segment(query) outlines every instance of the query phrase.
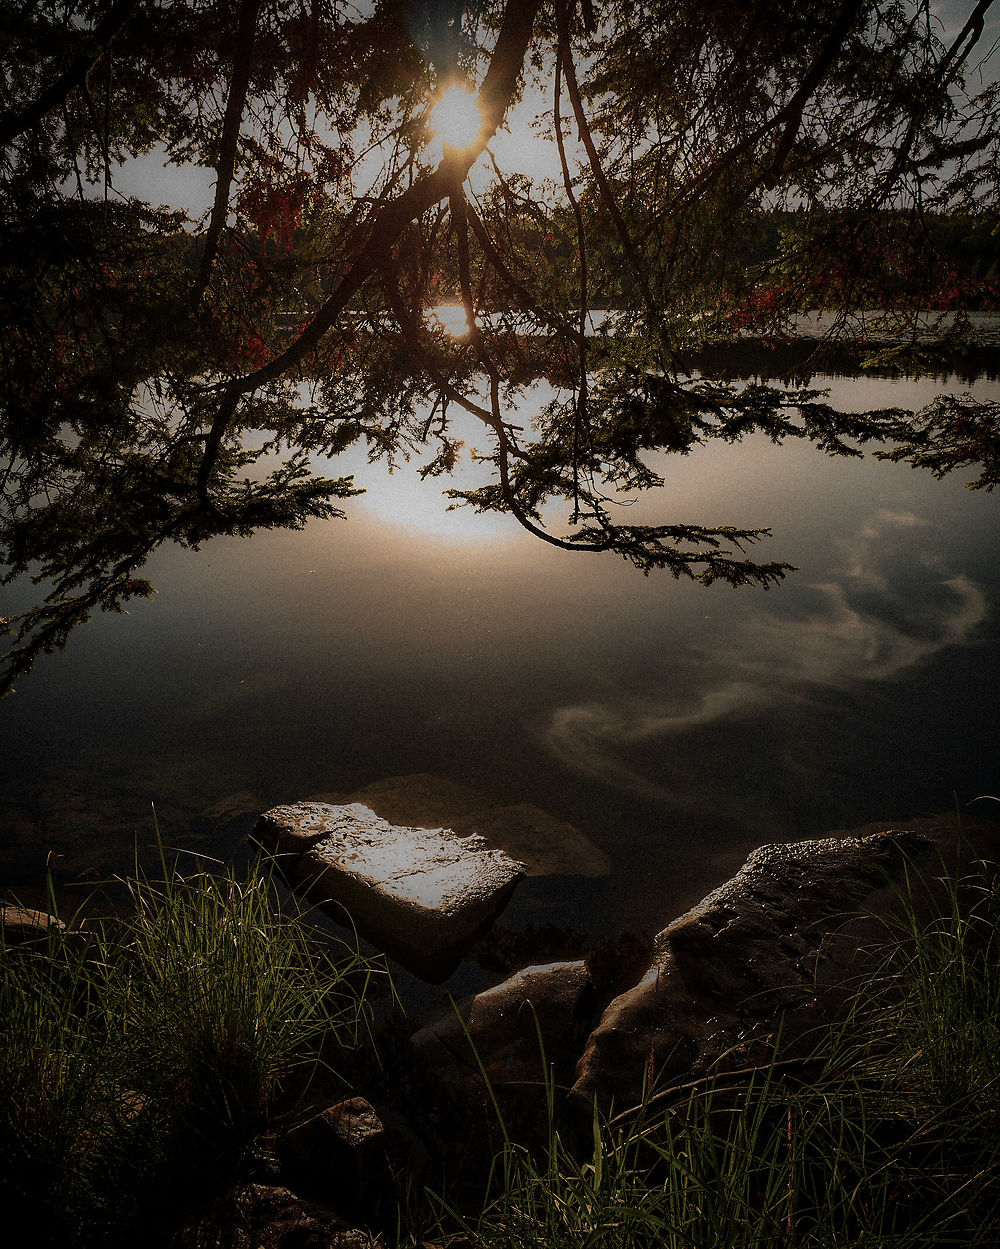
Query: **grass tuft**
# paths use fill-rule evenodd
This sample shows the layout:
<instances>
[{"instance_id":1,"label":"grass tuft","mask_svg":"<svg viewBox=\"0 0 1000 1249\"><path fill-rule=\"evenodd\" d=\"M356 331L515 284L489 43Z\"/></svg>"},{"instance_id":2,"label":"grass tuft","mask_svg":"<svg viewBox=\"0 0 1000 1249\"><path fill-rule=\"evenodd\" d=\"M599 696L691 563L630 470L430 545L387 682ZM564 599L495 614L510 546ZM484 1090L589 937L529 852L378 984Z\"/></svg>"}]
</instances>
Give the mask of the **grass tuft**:
<instances>
[{"instance_id":1,"label":"grass tuft","mask_svg":"<svg viewBox=\"0 0 1000 1249\"><path fill-rule=\"evenodd\" d=\"M345 945L318 939L300 914L279 909L270 876L257 864L242 879L200 871L186 876L167 869L159 881L139 872L127 883L131 902L123 917L99 923L86 935L54 931L41 947L0 950L0 1205L23 1226L35 1228L36 1242L69 1245L125 1241L134 1222L194 1201L235 1177L258 1138L285 1125L306 1107L314 1077L335 1065L338 1052L355 1044L366 1017L365 986L374 969Z\"/></svg>"},{"instance_id":2,"label":"grass tuft","mask_svg":"<svg viewBox=\"0 0 1000 1249\"><path fill-rule=\"evenodd\" d=\"M483 1197L459 1210L455 1193L436 1199L438 1240L461 1237L481 1249L919 1249L1000 1244L1000 869L985 863L964 878L908 879L899 918L891 921L877 958L869 958L841 1024L823 1031L812 1054L648 1090L642 1106L618 1114L594 1112L586 1133L561 1131L561 1099L539 1033L541 1128L533 1119L525 1141L503 1122L502 1099L487 1085L503 1139ZM155 1244L149 1227L177 1228L185 1201L208 1199L249 1176L272 1136L333 1099L330 1074L366 1025L365 991L374 969L346 947L319 940L299 913L279 908L268 873L257 864L243 877L165 870L158 880L136 872L123 913L83 933L53 928L45 941L0 951L0 1205L9 1224L31 1227L38 1246Z\"/></svg>"}]
</instances>

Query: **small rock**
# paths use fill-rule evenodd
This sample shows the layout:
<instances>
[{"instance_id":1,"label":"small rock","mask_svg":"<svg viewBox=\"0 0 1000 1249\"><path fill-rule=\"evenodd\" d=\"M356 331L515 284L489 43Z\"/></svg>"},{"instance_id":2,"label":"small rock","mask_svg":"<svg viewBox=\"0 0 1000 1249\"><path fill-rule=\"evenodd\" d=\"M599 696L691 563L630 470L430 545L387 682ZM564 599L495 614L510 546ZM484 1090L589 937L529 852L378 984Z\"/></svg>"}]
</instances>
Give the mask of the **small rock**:
<instances>
[{"instance_id":1,"label":"small rock","mask_svg":"<svg viewBox=\"0 0 1000 1249\"><path fill-rule=\"evenodd\" d=\"M38 910L11 905L0 906L0 942L9 945L19 945L28 942L45 940L51 931L65 931L65 925L54 916Z\"/></svg>"},{"instance_id":2,"label":"small rock","mask_svg":"<svg viewBox=\"0 0 1000 1249\"><path fill-rule=\"evenodd\" d=\"M522 875L523 867L476 837L460 837L451 830L393 826L360 803L337 806L313 803L275 807L261 816L253 831L254 838L281 858L286 875L306 889L311 900L324 906L336 919L346 911L360 933L418 975L435 983L448 977L466 951L503 909Z\"/></svg>"},{"instance_id":3,"label":"small rock","mask_svg":"<svg viewBox=\"0 0 1000 1249\"><path fill-rule=\"evenodd\" d=\"M459 1008L413 1034L412 1045L427 1064L461 1075L478 1070L477 1053L490 1080L499 1083L541 1080L547 1062L572 1063L595 1018L598 999L584 961L553 963L525 968L498 985L467 1000Z\"/></svg>"},{"instance_id":4,"label":"small rock","mask_svg":"<svg viewBox=\"0 0 1000 1249\"><path fill-rule=\"evenodd\" d=\"M429 1158L400 1115L390 1110L377 1111L364 1097L354 1097L330 1107L287 1134L278 1147L285 1171L295 1185L311 1192L352 1218L366 1215L377 1218L393 1208L404 1195L405 1183L426 1171Z\"/></svg>"},{"instance_id":5,"label":"small rock","mask_svg":"<svg viewBox=\"0 0 1000 1249\"><path fill-rule=\"evenodd\" d=\"M246 1184L231 1190L204 1212L187 1223L172 1242L182 1249L381 1249L380 1244L369 1233L350 1226L337 1213L320 1203L298 1197L287 1188L256 1184Z\"/></svg>"}]
</instances>

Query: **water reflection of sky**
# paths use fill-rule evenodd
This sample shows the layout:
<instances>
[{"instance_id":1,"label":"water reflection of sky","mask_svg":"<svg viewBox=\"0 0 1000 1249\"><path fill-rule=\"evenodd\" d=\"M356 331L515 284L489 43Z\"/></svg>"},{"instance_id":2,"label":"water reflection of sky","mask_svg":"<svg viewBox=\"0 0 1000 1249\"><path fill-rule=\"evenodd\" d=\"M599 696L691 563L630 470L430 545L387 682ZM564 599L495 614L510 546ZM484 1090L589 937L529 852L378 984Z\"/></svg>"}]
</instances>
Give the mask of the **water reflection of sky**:
<instances>
[{"instance_id":1,"label":"water reflection of sky","mask_svg":"<svg viewBox=\"0 0 1000 1249\"><path fill-rule=\"evenodd\" d=\"M630 518L774 527L765 557L792 560L801 570L769 594L641 577L617 559L554 552L505 521L446 512L440 484L354 462L371 493L348 504L349 521L310 525L305 532L210 543L202 552L163 551L149 568L160 598L125 618L100 618L75 638L67 655L48 660L4 706L6 798L50 787L58 801L84 803L89 792L139 795L183 816L241 789L262 804L354 789L385 776L432 771L481 785L509 802L534 802L586 832L615 862L609 881L532 880L510 917L553 918L595 931L657 924L719 880L755 845L877 819L939 810L1000 786L997 765L997 499L890 464L829 459L802 445L777 449L763 439L664 462L665 490L630 513ZM859 407L920 404L938 389L931 383L831 380L834 400Z\"/></svg>"}]
</instances>

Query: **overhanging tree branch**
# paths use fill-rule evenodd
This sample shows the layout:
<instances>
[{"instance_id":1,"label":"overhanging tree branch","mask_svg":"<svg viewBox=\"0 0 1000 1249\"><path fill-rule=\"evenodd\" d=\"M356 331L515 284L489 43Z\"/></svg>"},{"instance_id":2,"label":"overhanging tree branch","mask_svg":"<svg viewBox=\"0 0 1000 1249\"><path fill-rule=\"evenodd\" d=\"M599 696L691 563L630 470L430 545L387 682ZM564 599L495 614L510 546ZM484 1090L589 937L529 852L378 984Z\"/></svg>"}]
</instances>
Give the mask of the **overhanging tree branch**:
<instances>
[{"instance_id":1,"label":"overhanging tree branch","mask_svg":"<svg viewBox=\"0 0 1000 1249\"><path fill-rule=\"evenodd\" d=\"M66 71L61 75L33 101L19 112L0 118L0 146L8 146L21 135L35 126L51 111L58 106L76 89L84 85L89 74L105 54L108 46L125 24L133 10L137 7L139 0L114 0L106 15L93 30L92 39L97 46L94 52L78 56Z\"/></svg>"},{"instance_id":2,"label":"overhanging tree branch","mask_svg":"<svg viewBox=\"0 0 1000 1249\"><path fill-rule=\"evenodd\" d=\"M659 456L685 455L714 438L733 444L758 432L843 456L890 435L879 413L845 414L789 389L679 378L704 363L682 354L711 335L774 326L794 299L841 307L884 293L909 310L938 285L921 261L947 251L965 219L927 217L922 241L891 206L886 171L935 179L935 203L977 202L996 189L995 173L972 158L989 142L999 97L991 87L963 107L963 62L982 35L991 0L966 0L970 16L949 49L935 39L926 0L841 0L708 8L693 0L646 6L566 0L509 0L447 8L466 12L462 49L483 67L481 143L419 174L433 77L425 22L407 33L398 3L378 4L371 19L336 0L134 0L59 0L66 27L26 19L28 4L20 7L3 126L37 120L0 164L4 209L0 444L26 461L1 473L0 553L17 575L42 553L58 596L28 627L36 634L80 620L85 582L112 608L131 592L122 559L144 558L148 541L188 544L271 525L299 526L336 491L312 472L310 455L334 455L364 434L376 456L442 443L426 473L450 472L459 444L447 422L460 405L488 429L488 485L451 494L479 510L512 514L529 532L561 549L612 551L644 570L767 585L785 568L740 557L763 530L618 524L617 502L669 480ZM466 176L511 104L527 58L558 78L555 123L564 181L534 188L523 170L476 198ZM98 206L85 180L147 143L215 172L215 193L198 238L185 232L180 216L125 196ZM916 414L900 415L892 455L938 470L980 461L985 489L997 480L993 416L949 409L925 430ZM457 284L471 319L471 339L450 341L425 320L430 292ZM598 342L587 335L590 298L650 309ZM762 189L770 182L804 198L793 222ZM587 156L576 171L560 126L572 116ZM529 397L531 430L511 401L534 378L548 382ZM258 481L261 454L285 456L282 469ZM305 408L295 380L309 376L321 397ZM211 291L218 316L187 316ZM268 180L264 195L234 195L255 178ZM573 520L558 538L552 503ZM51 68L54 91L31 102ZM237 246L223 264L230 221Z\"/></svg>"},{"instance_id":3,"label":"overhanging tree branch","mask_svg":"<svg viewBox=\"0 0 1000 1249\"><path fill-rule=\"evenodd\" d=\"M994 0L979 0L962 29L937 68L934 77L935 92L946 85L949 77L958 71L967 59L983 34L985 13L992 7ZM878 182L871 198L873 204L885 201L900 177L910 158L920 125L923 121L932 97L930 92L925 90L923 106L917 110L910 119L904 139L897 146L892 165L883 178Z\"/></svg>"},{"instance_id":4,"label":"overhanging tree branch","mask_svg":"<svg viewBox=\"0 0 1000 1249\"><path fill-rule=\"evenodd\" d=\"M205 453L198 476L198 489L204 503L208 504L208 486L224 433L236 413L241 397L289 373L315 349L400 238L406 226L459 187L500 124L515 94L541 0L509 0L479 97L483 123L477 144L461 150L448 149L437 168L375 211L371 219L359 227L357 249L351 266L305 329L289 347L261 368L225 384L217 415L207 435Z\"/></svg>"},{"instance_id":5,"label":"overhanging tree branch","mask_svg":"<svg viewBox=\"0 0 1000 1249\"><path fill-rule=\"evenodd\" d=\"M579 519L579 462L583 424L586 418L588 391L587 348L586 334L588 303L588 271L586 243L583 216L574 190L566 153L560 111L561 80L563 61L563 48L561 42L557 53L555 79L553 90L553 124L557 142L564 187L573 212L577 231L577 247L580 271L580 296L578 354L579 379L574 404L573 455L574 501L573 520Z\"/></svg>"},{"instance_id":6,"label":"overhanging tree branch","mask_svg":"<svg viewBox=\"0 0 1000 1249\"><path fill-rule=\"evenodd\" d=\"M764 180L764 186L773 186L781 174L801 124L806 105L829 71L837 54L856 23L863 7L862 0L847 0L840 10L829 36L820 50L795 93L782 109L775 120L784 124L784 130L776 146L775 153Z\"/></svg>"},{"instance_id":7,"label":"overhanging tree branch","mask_svg":"<svg viewBox=\"0 0 1000 1249\"><path fill-rule=\"evenodd\" d=\"M579 135L587 154L589 164L600 193L601 200L613 223L622 245L632 276L642 295L645 306L651 313L655 311L655 304L644 267L602 165L584 109L573 60L566 4L565 0L555 0L559 35L559 43L568 91Z\"/></svg>"},{"instance_id":8,"label":"overhanging tree branch","mask_svg":"<svg viewBox=\"0 0 1000 1249\"><path fill-rule=\"evenodd\" d=\"M220 244L222 232L228 215L230 190L235 171L240 129L249 87L260 0L243 0L240 7L232 70L216 166L216 183L213 206L197 276L192 292L192 305L197 308L207 289Z\"/></svg>"}]
</instances>

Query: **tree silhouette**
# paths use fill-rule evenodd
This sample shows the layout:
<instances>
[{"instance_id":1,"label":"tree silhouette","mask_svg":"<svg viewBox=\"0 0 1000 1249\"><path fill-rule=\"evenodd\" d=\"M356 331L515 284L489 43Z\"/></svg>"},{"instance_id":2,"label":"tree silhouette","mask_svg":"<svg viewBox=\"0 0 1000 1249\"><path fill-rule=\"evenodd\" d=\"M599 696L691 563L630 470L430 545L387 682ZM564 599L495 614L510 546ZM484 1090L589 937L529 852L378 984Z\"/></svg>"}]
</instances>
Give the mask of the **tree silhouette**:
<instances>
[{"instance_id":1,"label":"tree silhouette","mask_svg":"<svg viewBox=\"0 0 1000 1249\"><path fill-rule=\"evenodd\" d=\"M939 473L977 463L982 487L997 481L998 406L941 398L930 412L839 413L806 384L733 386L694 371L691 353L742 334L787 338L795 314L816 307L835 312L833 335L848 335L857 309L880 306L897 320L896 361L919 367L918 310L949 307L947 345L967 331L964 309L989 304L997 282L956 270L953 236L992 230L997 214L998 90L972 72L991 0L977 0L959 31L944 40L925 0L761 0L756 4L597 0L386 0L357 8L337 0L45 0L33 6L1 3L6 71L0 84L3 406L0 541L8 581L29 572L46 586L40 605L10 621L3 689L98 609L118 611L151 589L140 570L154 548L339 515L353 481L317 475L311 464L359 442L390 461L430 447L423 474L448 474L461 450L451 417L460 410L482 423L491 482L451 496L476 510L510 512L531 533L570 552L614 552L642 570L768 587L790 568L747 553L768 530L684 524L621 524L621 497L662 484L649 453L686 454L712 439L805 438L827 453L857 455L861 443ZM127 160L148 153L214 171L214 200L202 220L119 194L115 185ZM495 158L491 142L526 92L558 154L551 180L534 181ZM434 145L433 103L456 81L475 88L483 122L478 141L463 149ZM469 332L451 337L427 311L449 300L463 305ZM518 405L541 377L555 395L526 429Z\"/></svg>"}]
</instances>

